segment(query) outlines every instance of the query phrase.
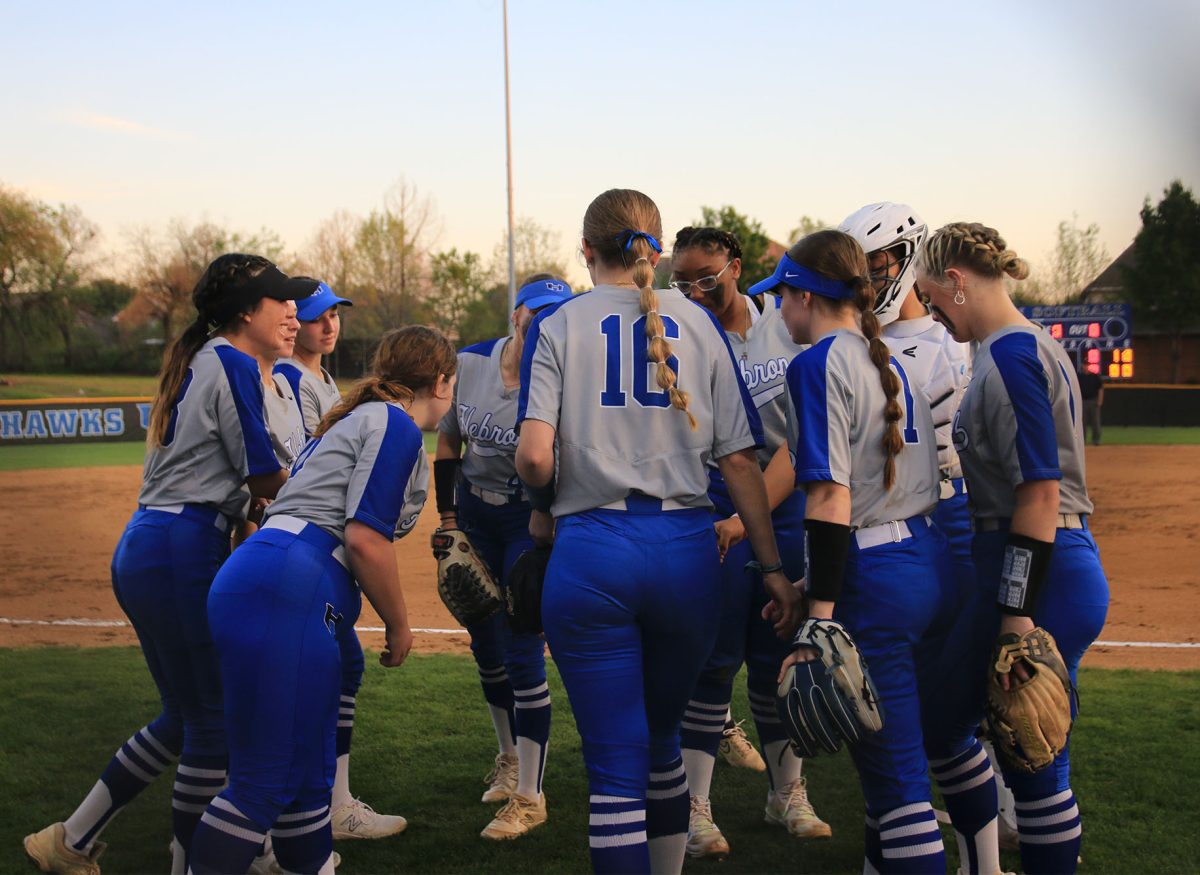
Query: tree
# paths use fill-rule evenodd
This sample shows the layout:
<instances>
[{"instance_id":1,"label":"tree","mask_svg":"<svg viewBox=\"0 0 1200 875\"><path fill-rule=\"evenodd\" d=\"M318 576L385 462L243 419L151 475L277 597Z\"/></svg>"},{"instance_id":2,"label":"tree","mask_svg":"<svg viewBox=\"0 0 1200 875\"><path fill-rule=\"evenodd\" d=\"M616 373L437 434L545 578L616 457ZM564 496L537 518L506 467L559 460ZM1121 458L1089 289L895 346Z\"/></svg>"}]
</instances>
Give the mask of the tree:
<instances>
[{"instance_id":1,"label":"tree","mask_svg":"<svg viewBox=\"0 0 1200 875\"><path fill-rule=\"evenodd\" d=\"M1020 284L1019 297L1032 303L1068 303L1076 301L1085 287L1101 273L1110 261L1107 251L1099 239L1100 227L1094 223L1080 229L1078 214L1073 214L1071 221L1064 220L1059 223L1055 248L1049 257L1049 267L1047 271L1035 270L1030 278Z\"/></svg>"},{"instance_id":2,"label":"tree","mask_svg":"<svg viewBox=\"0 0 1200 875\"><path fill-rule=\"evenodd\" d=\"M739 288L743 293L754 283L771 274L775 267L775 261L768 254L771 243L760 222L737 212L733 207L727 205L717 209L702 206L702 219L694 224L699 226L720 228L735 235L740 242L742 249L742 273L738 283Z\"/></svg>"},{"instance_id":3,"label":"tree","mask_svg":"<svg viewBox=\"0 0 1200 875\"><path fill-rule=\"evenodd\" d=\"M522 216L513 223L515 282L519 285L525 277L538 273L549 273L559 277L566 277L566 268L561 237L558 232L541 225L531 218ZM491 270L493 280L508 287L508 261L507 232L503 232L493 251Z\"/></svg>"},{"instance_id":4,"label":"tree","mask_svg":"<svg viewBox=\"0 0 1200 875\"><path fill-rule=\"evenodd\" d=\"M459 253L455 247L447 252L434 254L431 258L431 282L433 293L429 300L429 309L435 324L453 339L463 340L462 331L466 317L472 306L485 298L489 285L488 273L484 268L480 256L470 252Z\"/></svg>"},{"instance_id":5,"label":"tree","mask_svg":"<svg viewBox=\"0 0 1200 875\"><path fill-rule=\"evenodd\" d=\"M789 247L802 238L820 230L832 228L833 226L819 219L814 218L807 215L800 216L799 225L790 231L788 237L788 243Z\"/></svg>"},{"instance_id":6,"label":"tree","mask_svg":"<svg viewBox=\"0 0 1200 875\"><path fill-rule=\"evenodd\" d=\"M1126 288L1137 319L1140 323L1166 331L1170 335L1173 366L1173 382L1179 382L1183 334L1200 324L1200 204L1180 180L1174 180L1164 191L1162 200L1153 207L1148 196L1141 211L1142 227L1135 238L1133 266L1123 268Z\"/></svg>"}]
</instances>

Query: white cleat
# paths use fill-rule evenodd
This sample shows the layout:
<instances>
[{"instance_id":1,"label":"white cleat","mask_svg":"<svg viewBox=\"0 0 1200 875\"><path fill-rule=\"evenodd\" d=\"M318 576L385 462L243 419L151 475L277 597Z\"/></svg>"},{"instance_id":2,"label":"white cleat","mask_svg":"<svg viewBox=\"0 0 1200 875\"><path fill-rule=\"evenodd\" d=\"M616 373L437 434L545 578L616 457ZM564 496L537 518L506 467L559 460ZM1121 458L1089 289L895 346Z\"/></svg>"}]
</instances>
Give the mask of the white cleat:
<instances>
[{"instance_id":1,"label":"white cleat","mask_svg":"<svg viewBox=\"0 0 1200 875\"><path fill-rule=\"evenodd\" d=\"M401 833L406 829L407 822L404 817L397 815L387 815L376 812L367 804L358 799L352 801L340 807L331 815L332 833L334 840L351 839L377 839Z\"/></svg>"},{"instance_id":2,"label":"white cleat","mask_svg":"<svg viewBox=\"0 0 1200 875\"><path fill-rule=\"evenodd\" d=\"M730 846L712 818L710 800L706 797L692 796L690 800L689 824L686 847L687 855L694 858L711 858L723 861L730 853Z\"/></svg>"},{"instance_id":3,"label":"white cleat","mask_svg":"<svg viewBox=\"0 0 1200 875\"><path fill-rule=\"evenodd\" d=\"M509 754L501 753L496 756L493 768L484 779L490 786L481 797L481 801L485 803L492 803L507 800L515 793L518 783L518 758L515 753Z\"/></svg>"},{"instance_id":4,"label":"white cleat","mask_svg":"<svg viewBox=\"0 0 1200 875\"><path fill-rule=\"evenodd\" d=\"M765 821L770 824L785 826L792 835L804 840L831 837L831 827L818 817L807 797L806 778L802 777L769 794L765 812Z\"/></svg>"}]
</instances>

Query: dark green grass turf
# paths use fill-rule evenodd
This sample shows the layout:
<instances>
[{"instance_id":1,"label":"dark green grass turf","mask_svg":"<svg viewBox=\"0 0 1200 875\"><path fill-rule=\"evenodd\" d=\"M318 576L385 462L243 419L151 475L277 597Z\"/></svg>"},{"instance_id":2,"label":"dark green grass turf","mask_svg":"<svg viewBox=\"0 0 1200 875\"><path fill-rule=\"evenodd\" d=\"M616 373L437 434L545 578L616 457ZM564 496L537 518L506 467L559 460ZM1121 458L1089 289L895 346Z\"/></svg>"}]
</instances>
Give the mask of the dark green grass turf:
<instances>
[{"instance_id":1,"label":"dark green grass turf","mask_svg":"<svg viewBox=\"0 0 1200 875\"><path fill-rule=\"evenodd\" d=\"M0 385L0 400L16 399L109 397L153 396L158 379L152 375L78 374L38 374L12 373L0 375L0 380L7 381L11 385Z\"/></svg>"},{"instance_id":2,"label":"dark green grass turf","mask_svg":"<svg viewBox=\"0 0 1200 875\"><path fill-rule=\"evenodd\" d=\"M478 801L496 743L469 656L416 656L403 668L385 672L371 657L359 701L350 781L353 791L381 811L405 814L411 824L405 835L375 842L339 842L344 875L372 872L550 873L587 871L587 789L578 740L557 673L550 672L555 718L545 781L551 822L518 842L494 844L476 837L495 809ZM1200 674L1092 670L1082 678L1083 711L1073 741L1076 764L1074 782L1085 822L1083 873L1193 872L1200 852L1193 819L1200 800ZM69 814L124 738L157 713L155 694L137 649L0 649L0 744L4 753L0 765L0 872L27 871L19 841L26 833ZM861 797L848 755L811 760L806 766L814 805L834 829L834 839L804 846L762 821L765 778L718 763L713 792L715 814L734 851L726 863L687 861L686 873L861 872ZM165 775L122 812L104 833L110 847L102 862L105 874L163 871L168 864L170 777ZM743 685L739 679L735 713L747 714ZM1016 855L1005 855L1005 868L1019 868ZM949 871L957 864L951 849Z\"/></svg>"}]
</instances>

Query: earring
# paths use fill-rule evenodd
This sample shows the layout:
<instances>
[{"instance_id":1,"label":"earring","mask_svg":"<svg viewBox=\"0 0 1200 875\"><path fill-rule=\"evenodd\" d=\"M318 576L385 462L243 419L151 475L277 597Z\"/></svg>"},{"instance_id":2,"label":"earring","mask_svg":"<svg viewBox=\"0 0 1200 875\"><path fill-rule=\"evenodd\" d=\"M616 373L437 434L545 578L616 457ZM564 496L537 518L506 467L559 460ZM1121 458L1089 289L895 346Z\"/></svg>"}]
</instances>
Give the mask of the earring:
<instances>
[{"instance_id":1,"label":"earring","mask_svg":"<svg viewBox=\"0 0 1200 875\"><path fill-rule=\"evenodd\" d=\"M962 287L959 287L956 292L954 299L954 303L957 305L961 305L965 302L965 298L964 293Z\"/></svg>"}]
</instances>

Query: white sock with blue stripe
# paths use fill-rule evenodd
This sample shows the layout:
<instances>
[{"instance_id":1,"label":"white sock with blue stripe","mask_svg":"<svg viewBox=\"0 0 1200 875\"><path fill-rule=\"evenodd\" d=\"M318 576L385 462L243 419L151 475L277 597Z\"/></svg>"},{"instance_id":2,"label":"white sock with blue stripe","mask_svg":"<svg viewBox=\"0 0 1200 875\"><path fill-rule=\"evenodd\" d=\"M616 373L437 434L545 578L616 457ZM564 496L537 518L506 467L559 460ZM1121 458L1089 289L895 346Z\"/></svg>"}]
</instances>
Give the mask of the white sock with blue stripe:
<instances>
[{"instance_id":1,"label":"white sock with blue stripe","mask_svg":"<svg viewBox=\"0 0 1200 875\"><path fill-rule=\"evenodd\" d=\"M962 870L967 873L994 873L1000 871L998 836L998 799L994 772L989 758L981 743L973 738L967 748L954 757L930 761L931 770L945 801L946 808L955 831Z\"/></svg>"},{"instance_id":2,"label":"white sock with blue stripe","mask_svg":"<svg viewBox=\"0 0 1200 875\"><path fill-rule=\"evenodd\" d=\"M920 873L945 872L945 856L943 844L933 808L929 802L920 802L902 806L883 813L879 818L880 854L882 865L879 871L885 875L916 875Z\"/></svg>"},{"instance_id":3,"label":"white sock with blue stripe","mask_svg":"<svg viewBox=\"0 0 1200 875\"><path fill-rule=\"evenodd\" d=\"M504 664L492 667L477 666L482 688L489 710L501 753L508 754L516 754L514 703L513 690Z\"/></svg>"},{"instance_id":4,"label":"white sock with blue stripe","mask_svg":"<svg viewBox=\"0 0 1200 875\"><path fill-rule=\"evenodd\" d=\"M631 872L646 872L650 868L646 824L646 804L642 799L594 794L589 797L589 843L592 866L596 875L620 875Z\"/></svg>"},{"instance_id":5,"label":"white sock with blue stripe","mask_svg":"<svg viewBox=\"0 0 1200 875\"><path fill-rule=\"evenodd\" d=\"M1076 870L1082 831L1080 814L1072 791L1069 789L1041 799L1026 800L1016 799L1015 807L1023 870L1030 875L1045 873L1072 873Z\"/></svg>"},{"instance_id":6,"label":"white sock with blue stripe","mask_svg":"<svg viewBox=\"0 0 1200 875\"><path fill-rule=\"evenodd\" d=\"M541 793L551 720L551 700L547 682L543 682L537 686L526 690L513 689L516 731L516 748L519 760L517 793L527 798L537 799Z\"/></svg>"}]
</instances>

